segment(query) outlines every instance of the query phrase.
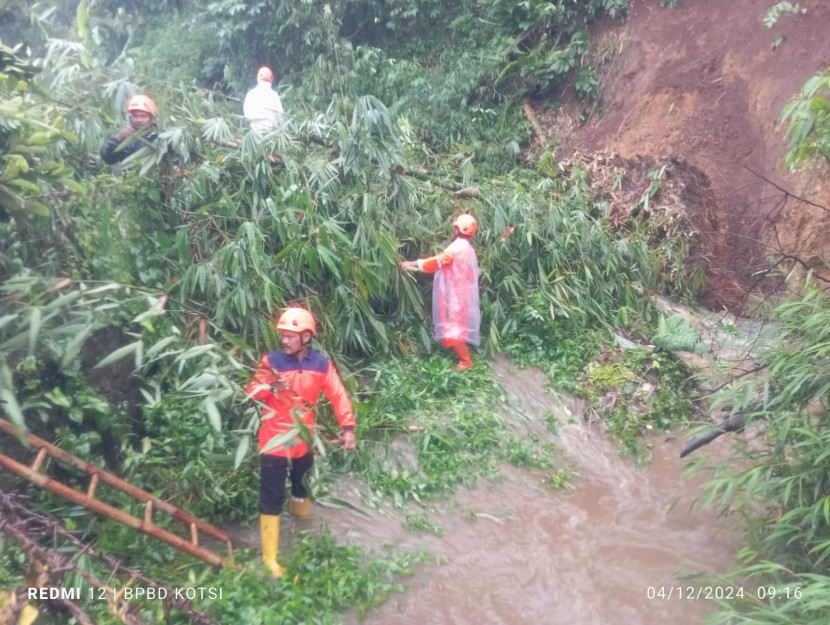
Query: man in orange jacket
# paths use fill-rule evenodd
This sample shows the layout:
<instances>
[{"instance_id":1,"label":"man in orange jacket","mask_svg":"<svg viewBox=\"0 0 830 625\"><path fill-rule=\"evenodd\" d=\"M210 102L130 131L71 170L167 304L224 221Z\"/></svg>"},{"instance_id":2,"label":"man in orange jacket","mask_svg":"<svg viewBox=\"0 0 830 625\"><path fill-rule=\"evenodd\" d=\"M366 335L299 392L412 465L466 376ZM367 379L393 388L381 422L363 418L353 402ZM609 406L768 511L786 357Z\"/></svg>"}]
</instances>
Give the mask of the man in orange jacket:
<instances>
[{"instance_id":1,"label":"man in orange jacket","mask_svg":"<svg viewBox=\"0 0 830 625\"><path fill-rule=\"evenodd\" d=\"M261 456L260 527L264 563L274 577L280 577L284 571L277 561L279 538L280 516L286 497L286 477L290 474L291 484L290 513L299 516L310 516L311 502L303 482L303 477L313 464L313 455L307 444L297 436L285 441L285 435L295 427L295 414L309 431L314 431L314 407L322 391L331 402L344 433L341 448L347 452L356 448L353 410L349 398L331 361L320 353L311 350L311 340L317 329L312 314L301 308L288 308L281 315L276 326L280 336L282 350L267 353L260 362L254 378L246 389L247 395L265 405L262 422L259 432L259 447Z\"/></svg>"},{"instance_id":2,"label":"man in orange jacket","mask_svg":"<svg viewBox=\"0 0 830 625\"><path fill-rule=\"evenodd\" d=\"M461 214L455 220L453 242L441 253L432 257L400 263L403 270L411 269L436 274L433 287L433 319L436 340L440 340L444 347L451 347L459 358L455 370L465 370L473 366L467 344L480 345L480 318L478 281L479 271L476 254L470 242L477 230L477 222L471 214Z\"/></svg>"}]
</instances>

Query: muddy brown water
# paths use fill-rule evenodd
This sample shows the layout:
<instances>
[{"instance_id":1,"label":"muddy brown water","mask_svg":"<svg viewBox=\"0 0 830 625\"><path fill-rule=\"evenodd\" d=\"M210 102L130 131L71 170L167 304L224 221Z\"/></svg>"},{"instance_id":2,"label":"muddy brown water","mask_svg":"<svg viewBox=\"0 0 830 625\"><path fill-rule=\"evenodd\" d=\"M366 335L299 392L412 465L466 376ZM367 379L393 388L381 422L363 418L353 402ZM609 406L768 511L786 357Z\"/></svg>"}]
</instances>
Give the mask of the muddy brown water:
<instances>
[{"instance_id":1,"label":"muddy brown water","mask_svg":"<svg viewBox=\"0 0 830 625\"><path fill-rule=\"evenodd\" d=\"M649 598L649 589L699 587L704 581L679 577L726 573L742 541L736 521L693 503L701 494L700 483L682 478L685 461L678 459L683 440L665 435L652 439L653 459L642 468L618 456L616 447L597 428L584 425L578 404L544 392L545 374L530 368L515 372L508 361L499 358L493 365L494 374L514 399L507 415L516 430L544 432L543 415L552 410L560 424L555 440L562 451L562 465L574 464L580 476L572 478L573 490L552 490L543 485L543 474L504 466L500 481L480 481L474 489L461 489L452 500L421 511L443 528L442 536L406 531L404 517L399 511L367 508L362 502L357 484L343 484L336 496L363 510L315 508L311 519L286 522L286 531L328 526L337 540L375 550L386 544L401 549L427 549L436 559L417 566L412 576L400 578L408 591L395 595L362 622L369 624L470 624L633 625L698 624L716 608L711 601ZM347 622L360 623L356 614L350 614Z\"/></svg>"}]
</instances>

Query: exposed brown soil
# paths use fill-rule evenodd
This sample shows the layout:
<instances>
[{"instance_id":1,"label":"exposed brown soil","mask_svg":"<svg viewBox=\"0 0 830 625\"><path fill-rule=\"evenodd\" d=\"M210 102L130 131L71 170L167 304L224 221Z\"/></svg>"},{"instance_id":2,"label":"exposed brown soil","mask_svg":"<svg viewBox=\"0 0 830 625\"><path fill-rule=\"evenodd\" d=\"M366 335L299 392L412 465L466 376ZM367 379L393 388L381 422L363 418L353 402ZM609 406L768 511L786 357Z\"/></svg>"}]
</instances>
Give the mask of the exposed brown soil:
<instances>
[{"instance_id":1,"label":"exposed brown soil","mask_svg":"<svg viewBox=\"0 0 830 625\"><path fill-rule=\"evenodd\" d=\"M669 255L672 259L662 270L661 281L667 284L685 282L703 304L718 308L720 304L696 273L699 266L708 275L712 274L711 260L715 255L713 244L717 241L711 236L703 238L700 231L717 231L716 225L704 222L711 217L706 209L714 203L714 195L707 176L695 166L672 157L660 160L647 156L625 159L617 154L606 155L596 154L591 156L575 155L573 161L589 174L593 189L603 201L608 203L611 222L616 228L630 228L635 220L641 223L649 222L649 245L655 247L667 245L674 249ZM730 282L721 279L722 287L717 293L725 292L727 288L736 298L743 291L735 279ZM683 237L685 245L678 245L677 237ZM660 188L653 196L652 189L656 186Z\"/></svg>"},{"instance_id":2,"label":"exposed brown soil","mask_svg":"<svg viewBox=\"0 0 830 625\"><path fill-rule=\"evenodd\" d=\"M806 197L813 203L830 208L830 189L826 169L790 174L783 162L787 149L786 126L778 123L781 110L808 78L830 66L830 3L814 0L799 2L804 14L783 13L772 30L765 27L762 20L772 1L744 0L683 0L679 8L661 8L657 0L633 0L625 26L609 22L599 23L592 34L596 57L606 59L608 68L600 73L601 102L595 109L571 102L555 118L540 106L534 107L543 124L557 133L562 144L556 155L607 153L630 159L639 157L683 161L704 173L711 189L711 200L688 207L691 219L702 238L708 264L713 305L734 305L745 290L757 288L757 272L782 254L789 254L822 271L820 258L830 258L830 211L806 203L791 196ZM580 115L588 121L580 127L575 121ZM772 45L780 34L785 38L776 48ZM609 53L619 55L608 61Z\"/></svg>"},{"instance_id":3,"label":"exposed brown soil","mask_svg":"<svg viewBox=\"0 0 830 625\"><path fill-rule=\"evenodd\" d=\"M132 443L136 444L147 435L141 407L143 402L140 380L134 375L134 362L132 358L123 358L102 368L96 368L97 363L113 352L134 340L120 328L111 326L94 331L84 344L81 356L81 369L89 385L114 407L121 406L125 409L130 429L129 437ZM101 448L109 470L116 472L120 471L120 455L121 442L112 430L98 428L102 438Z\"/></svg>"}]
</instances>

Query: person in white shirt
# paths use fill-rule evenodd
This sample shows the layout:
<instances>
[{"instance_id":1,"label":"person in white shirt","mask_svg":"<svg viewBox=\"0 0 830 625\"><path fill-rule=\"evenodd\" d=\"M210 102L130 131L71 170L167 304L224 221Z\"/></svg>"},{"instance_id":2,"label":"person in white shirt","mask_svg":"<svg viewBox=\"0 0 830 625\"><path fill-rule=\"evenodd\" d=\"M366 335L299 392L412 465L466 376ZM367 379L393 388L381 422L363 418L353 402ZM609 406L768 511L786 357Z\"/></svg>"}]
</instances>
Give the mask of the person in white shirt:
<instances>
[{"instance_id":1,"label":"person in white shirt","mask_svg":"<svg viewBox=\"0 0 830 625\"><path fill-rule=\"evenodd\" d=\"M269 67L261 67L257 73L257 86L250 90L246 95L243 106L244 117L249 120L253 129L264 132L268 132L285 123L284 110L277 92L272 89L273 73Z\"/></svg>"}]
</instances>

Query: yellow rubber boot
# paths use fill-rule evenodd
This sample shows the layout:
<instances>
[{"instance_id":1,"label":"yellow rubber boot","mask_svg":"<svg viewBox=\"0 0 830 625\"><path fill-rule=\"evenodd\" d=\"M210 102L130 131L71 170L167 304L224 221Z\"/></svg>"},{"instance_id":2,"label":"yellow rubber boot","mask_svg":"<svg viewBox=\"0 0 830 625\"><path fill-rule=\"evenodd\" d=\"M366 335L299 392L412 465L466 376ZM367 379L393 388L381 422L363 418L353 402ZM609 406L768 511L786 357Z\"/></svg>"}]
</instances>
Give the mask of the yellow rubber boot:
<instances>
[{"instance_id":1,"label":"yellow rubber boot","mask_svg":"<svg viewBox=\"0 0 830 625\"><path fill-rule=\"evenodd\" d=\"M276 515L266 515L260 514L260 527L263 563L274 577L279 577L283 574L284 570L277 561L277 557L279 541L280 516Z\"/></svg>"},{"instance_id":2,"label":"yellow rubber boot","mask_svg":"<svg viewBox=\"0 0 830 625\"><path fill-rule=\"evenodd\" d=\"M299 499L292 496L289 502L289 512L293 515L299 517L306 517L310 516L311 510L311 501L309 497Z\"/></svg>"}]
</instances>

